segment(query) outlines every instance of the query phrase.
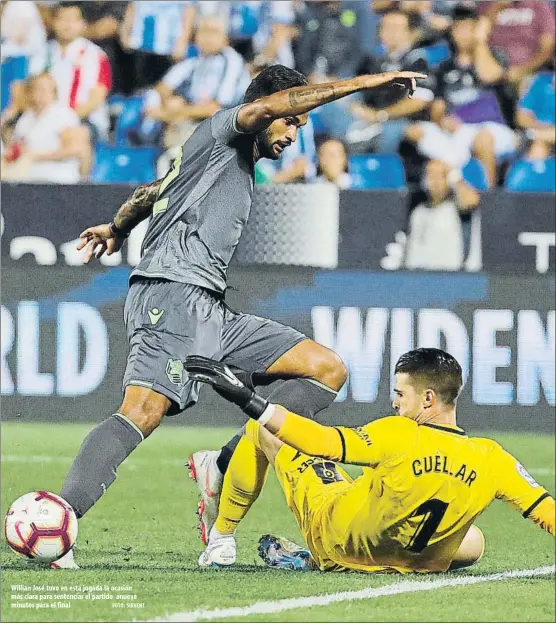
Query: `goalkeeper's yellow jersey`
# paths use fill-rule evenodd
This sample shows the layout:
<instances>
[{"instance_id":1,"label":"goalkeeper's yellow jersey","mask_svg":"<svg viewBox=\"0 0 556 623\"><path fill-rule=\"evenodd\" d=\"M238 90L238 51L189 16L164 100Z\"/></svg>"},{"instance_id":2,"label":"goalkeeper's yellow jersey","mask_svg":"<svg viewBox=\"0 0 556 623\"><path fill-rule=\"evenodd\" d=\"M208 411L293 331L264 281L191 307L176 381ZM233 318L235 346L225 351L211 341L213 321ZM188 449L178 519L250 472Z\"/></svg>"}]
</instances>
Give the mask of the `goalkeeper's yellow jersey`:
<instances>
[{"instance_id":1,"label":"goalkeeper's yellow jersey","mask_svg":"<svg viewBox=\"0 0 556 623\"><path fill-rule=\"evenodd\" d=\"M321 569L376 571L385 568L401 571L444 571L448 568L465 535L480 513L496 498L505 500L554 534L554 500L528 473L520 463L493 440L468 437L461 428L418 423L406 418L397 416L382 418L360 428L324 427L306 420L299 426L300 418L288 412L288 419L276 436L307 454L324 456L343 463L363 465L363 473L341 494L324 499L312 523L319 528L311 538L313 554Z\"/></svg>"}]
</instances>

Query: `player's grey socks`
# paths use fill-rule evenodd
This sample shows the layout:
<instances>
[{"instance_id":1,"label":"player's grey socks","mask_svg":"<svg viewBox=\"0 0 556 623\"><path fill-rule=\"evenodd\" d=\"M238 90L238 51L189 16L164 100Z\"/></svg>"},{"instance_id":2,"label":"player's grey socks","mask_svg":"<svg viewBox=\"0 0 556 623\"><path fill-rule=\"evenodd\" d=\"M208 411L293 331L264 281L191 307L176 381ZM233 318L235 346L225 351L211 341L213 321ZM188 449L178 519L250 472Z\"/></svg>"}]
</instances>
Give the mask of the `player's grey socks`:
<instances>
[{"instance_id":1,"label":"player's grey socks","mask_svg":"<svg viewBox=\"0 0 556 623\"><path fill-rule=\"evenodd\" d=\"M279 404L290 411L314 420L315 415L330 405L337 396L337 392L311 379L297 378L281 381L266 398L270 403ZM234 451L243 433L243 427L226 445L222 447L221 452L217 459L217 467L221 473L225 474Z\"/></svg>"},{"instance_id":2,"label":"player's grey socks","mask_svg":"<svg viewBox=\"0 0 556 623\"><path fill-rule=\"evenodd\" d=\"M67 476L60 494L73 508L78 518L83 516L98 500L115 480L117 468L131 453L143 439L142 433L127 418L117 413L95 427L84 440Z\"/></svg>"}]
</instances>

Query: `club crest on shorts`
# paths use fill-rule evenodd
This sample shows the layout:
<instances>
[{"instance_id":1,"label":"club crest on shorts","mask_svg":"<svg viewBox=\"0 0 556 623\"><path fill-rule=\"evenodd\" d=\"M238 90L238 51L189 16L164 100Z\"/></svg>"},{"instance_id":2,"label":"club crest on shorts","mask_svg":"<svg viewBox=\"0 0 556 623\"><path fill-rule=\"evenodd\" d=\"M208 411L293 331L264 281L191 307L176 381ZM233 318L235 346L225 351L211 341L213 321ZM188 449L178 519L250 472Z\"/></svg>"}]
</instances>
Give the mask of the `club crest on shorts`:
<instances>
[{"instance_id":1,"label":"club crest on shorts","mask_svg":"<svg viewBox=\"0 0 556 623\"><path fill-rule=\"evenodd\" d=\"M170 358L167 362L166 369L166 373L171 383L177 385L183 385L184 379L184 366L182 361L178 359L174 359Z\"/></svg>"}]
</instances>

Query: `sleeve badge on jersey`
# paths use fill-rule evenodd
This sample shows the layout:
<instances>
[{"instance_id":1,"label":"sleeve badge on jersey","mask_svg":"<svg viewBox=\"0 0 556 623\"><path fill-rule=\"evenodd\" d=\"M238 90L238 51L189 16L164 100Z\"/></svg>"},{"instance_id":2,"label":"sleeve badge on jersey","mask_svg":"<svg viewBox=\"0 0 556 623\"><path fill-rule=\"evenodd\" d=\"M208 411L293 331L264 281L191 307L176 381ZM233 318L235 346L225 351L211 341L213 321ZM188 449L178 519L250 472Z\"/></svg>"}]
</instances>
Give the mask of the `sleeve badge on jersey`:
<instances>
[{"instance_id":1,"label":"sleeve badge on jersey","mask_svg":"<svg viewBox=\"0 0 556 623\"><path fill-rule=\"evenodd\" d=\"M521 477L522 476L532 487L536 487L535 488L540 486L524 467L519 463L517 463L517 470Z\"/></svg>"}]
</instances>

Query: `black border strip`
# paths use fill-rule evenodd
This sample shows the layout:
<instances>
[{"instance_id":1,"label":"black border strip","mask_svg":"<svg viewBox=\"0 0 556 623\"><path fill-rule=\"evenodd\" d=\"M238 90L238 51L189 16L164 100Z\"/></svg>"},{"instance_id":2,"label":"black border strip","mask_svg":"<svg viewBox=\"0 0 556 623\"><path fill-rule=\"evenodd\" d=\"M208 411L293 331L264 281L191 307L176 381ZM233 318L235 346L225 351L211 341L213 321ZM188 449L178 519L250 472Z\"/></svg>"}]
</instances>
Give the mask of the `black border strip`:
<instances>
[{"instance_id":1,"label":"black border strip","mask_svg":"<svg viewBox=\"0 0 556 623\"><path fill-rule=\"evenodd\" d=\"M527 518L534 509L545 499L551 495L547 492L546 492L540 496L523 514L523 518Z\"/></svg>"},{"instance_id":2,"label":"black border strip","mask_svg":"<svg viewBox=\"0 0 556 623\"><path fill-rule=\"evenodd\" d=\"M346 445L344 436L340 429L336 427L333 427L338 433L340 436L342 447L342 454L341 463L345 463L346 457Z\"/></svg>"},{"instance_id":3,"label":"black border strip","mask_svg":"<svg viewBox=\"0 0 556 623\"><path fill-rule=\"evenodd\" d=\"M424 423L419 425L424 426L426 426L435 429L441 430L441 431L455 434L459 435L466 436L466 432L462 430L458 430L443 426L430 423Z\"/></svg>"}]
</instances>

